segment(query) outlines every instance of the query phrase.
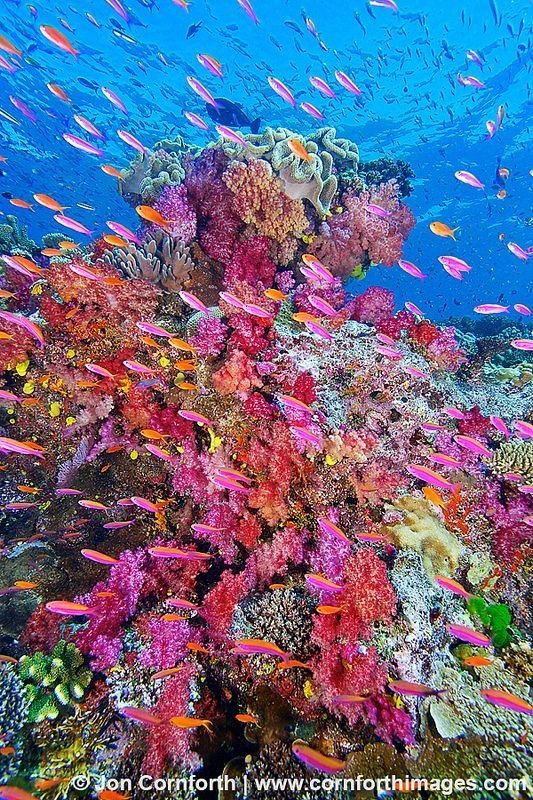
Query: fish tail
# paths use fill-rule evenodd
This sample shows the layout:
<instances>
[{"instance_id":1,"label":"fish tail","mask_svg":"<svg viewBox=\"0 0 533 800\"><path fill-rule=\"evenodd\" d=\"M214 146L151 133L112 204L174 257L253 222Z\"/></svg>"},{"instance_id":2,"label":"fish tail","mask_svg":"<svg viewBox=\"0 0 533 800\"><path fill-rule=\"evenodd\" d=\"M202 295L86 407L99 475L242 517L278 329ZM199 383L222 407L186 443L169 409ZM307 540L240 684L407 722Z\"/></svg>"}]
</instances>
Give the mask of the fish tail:
<instances>
[{"instance_id":1,"label":"fish tail","mask_svg":"<svg viewBox=\"0 0 533 800\"><path fill-rule=\"evenodd\" d=\"M250 123L250 127L251 133L256 134L259 132L261 121L260 117L259 117L255 119Z\"/></svg>"},{"instance_id":2,"label":"fish tail","mask_svg":"<svg viewBox=\"0 0 533 800\"><path fill-rule=\"evenodd\" d=\"M456 241L455 234L456 232L460 230L460 226L459 226L454 229L453 228L451 233L453 240Z\"/></svg>"}]
</instances>

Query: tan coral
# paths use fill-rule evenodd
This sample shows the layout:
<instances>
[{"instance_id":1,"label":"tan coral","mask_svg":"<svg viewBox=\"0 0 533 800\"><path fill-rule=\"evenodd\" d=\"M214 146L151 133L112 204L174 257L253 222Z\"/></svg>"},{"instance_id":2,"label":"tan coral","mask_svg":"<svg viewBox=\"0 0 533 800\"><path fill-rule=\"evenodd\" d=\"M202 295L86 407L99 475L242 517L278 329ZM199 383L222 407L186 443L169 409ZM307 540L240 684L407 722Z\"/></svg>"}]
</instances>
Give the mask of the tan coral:
<instances>
[{"instance_id":1,"label":"tan coral","mask_svg":"<svg viewBox=\"0 0 533 800\"><path fill-rule=\"evenodd\" d=\"M446 529L440 518L434 513L430 504L425 499L406 495L394 502L392 508L402 512L404 518L395 524L383 526L383 533L399 549L412 550L420 553L427 574L431 579L436 574L453 575L458 567L461 550L461 545L458 539Z\"/></svg>"},{"instance_id":2,"label":"tan coral","mask_svg":"<svg viewBox=\"0 0 533 800\"><path fill-rule=\"evenodd\" d=\"M114 248L112 252L107 252L104 258L105 263L115 266L131 279L142 279L161 286L169 292L177 292L187 284L194 266L189 249L183 242L173 240L161 231L157 231L154 235L147 238L141 247L129 242L127 248Z\"/></svg>"},{"instance_id":3,"label":"tan coral","mask_svg":"<svg viewBox=\"0 0 533 800\"><path fill-rule=\"evenodd\" d=\"M533 481L533 442L529 441L522 441L518 439L501 443L490 460L486 461L493 472L498 475L502 476L508 473L520 475L527 482Z\"/></svg>"},{"instance_id":4,"label":"tan coral","mask_svg":"<svg viewBox=\"0 0 533 800\"><path fill-rule=\"evenodd\" d=\"M235 210L245 223L254 225L259 233L282 243L289 239L302 237L308 225L302 200L292 200L283 193L279 179L274 174L269 163L260 159L255 159L246 164L242 162L232 163L225 172L223 178L225 183L234 195L233 203Z\"/></svg>"}]
</instances>

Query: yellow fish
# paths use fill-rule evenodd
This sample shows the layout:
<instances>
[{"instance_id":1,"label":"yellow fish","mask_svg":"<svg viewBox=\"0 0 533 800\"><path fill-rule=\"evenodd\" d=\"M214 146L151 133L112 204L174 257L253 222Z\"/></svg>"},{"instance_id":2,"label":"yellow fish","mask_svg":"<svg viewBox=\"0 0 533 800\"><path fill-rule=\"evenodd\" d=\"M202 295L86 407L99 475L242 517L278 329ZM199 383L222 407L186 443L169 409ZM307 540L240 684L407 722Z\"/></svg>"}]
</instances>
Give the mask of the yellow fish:
<instances>
[{"instance_id":1,"label":"yellow fish","mask_svg":"<svg viewBox=\"0 0 533 800\"><path fill-rule=\"evenodd\" d=\"M450 237L455 240L455 232L459 230L459 227L452 229L444 223L438 221L430 223L430 230L436 235L442 237Z\"/></svg>"}]
</instances>

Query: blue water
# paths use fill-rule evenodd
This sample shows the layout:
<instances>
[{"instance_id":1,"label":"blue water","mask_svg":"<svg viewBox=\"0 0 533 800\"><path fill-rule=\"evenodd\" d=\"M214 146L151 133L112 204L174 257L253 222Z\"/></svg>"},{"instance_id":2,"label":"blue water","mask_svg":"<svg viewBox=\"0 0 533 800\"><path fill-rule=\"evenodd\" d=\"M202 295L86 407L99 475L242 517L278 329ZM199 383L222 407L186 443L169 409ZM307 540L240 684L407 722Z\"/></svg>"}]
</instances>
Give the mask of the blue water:
<instances>
[{"instance_id":1,"label":"blue water","mask_svg":"<svg viewBox=\"0 0 533 800\"><path fill-rule=\"evenodd\" d=\"M278 0L255 0L253 5L261 24L256 26L234 0L195 0L187 13L170 0L132 0L126 5L133 20L128 26L104 0L59 5L35 3L36 19L26 3L1 0L0 31L24 52L15 75L0 68L0 107L21 124L17 125L0 116L0 154L9 159L1 165L0 191L31 201L33 193L47 193L71 208L69 213L98 234L109 218L134 227L138 219L116 192L116 180L101 173L101 162L124 168L135 153L115 135L123 127L149 146L161 138L177 134L203 145L211 136L194 128L183 118L183 109L206 116L203 102L187 87L186 75L194 75L216 95L241 102L251 117L261 116L262 125L282 125L303 134L327 123L358 144L362 161L385 155L410 162L416 174L413 193L408 200L418 222L406 245L405 256L429 274L423 283L398 269L375 268L365 282L385 285L395 291L399 307L407 299L417 302L429 316L471 315L474 305L486 302L531 303L530 266L508 252L508 240L527 248L533 244L533 228L525 222L533 214L531 200L533 161L527 151L531 113L531 4L526 0L447 0L398 0L400 12L368 7L363 0L295 3ZM74 113L82 113L107 135L104 159L77 152L61 138L66 130L89 139L72 119ZM16 213L35 239L57 228L52 212L36 205L34 212L16 209L0 196L0 213ZM333 85L335 68L349 73L364 93L360 100L340 89L336 99L327 100L309 85L309 75L318 75ZM267 85L269 74L283 80L299 99L314 103L327 117L323 124L283 102ZM472 264L472 271L461 284L446 274L436 259L439 254L456 255ZM57 27L81 52L77 59L50 44L38 30L42 24ZM461 229L456 242L432 235L428 224L435 219ZM197 53L207 53L223 63L224 80L210 75L196 60ZM503 127L491 141L486 139L485 121L495 118L500 103L507 110ZM494 179L498 163L510 170L505 200L497 200ZM458 182L453 173L460 169L471 171L486 185L484 192ZM100 86L107 86L119 95L130 111L127 117L104 98ZM59 84L73 100L70 106L53 96L45 86L49 81ZM479 77L487 86L480 90L458 84L457 73ZM9 95L18 97L38 116L35 124L11 104ZM305 27L302 14L312 18L327 52ZM465 59L466 50L474 49L483 59L483 69ZM75 207L78 202L96 207L94 213ZM115 36L112 29L123 31L134 43ZM102 25L98 29L86 17L87 10ZM188 28L199 23L199 30L187 40Z\"/></svg>"}]
</instances>

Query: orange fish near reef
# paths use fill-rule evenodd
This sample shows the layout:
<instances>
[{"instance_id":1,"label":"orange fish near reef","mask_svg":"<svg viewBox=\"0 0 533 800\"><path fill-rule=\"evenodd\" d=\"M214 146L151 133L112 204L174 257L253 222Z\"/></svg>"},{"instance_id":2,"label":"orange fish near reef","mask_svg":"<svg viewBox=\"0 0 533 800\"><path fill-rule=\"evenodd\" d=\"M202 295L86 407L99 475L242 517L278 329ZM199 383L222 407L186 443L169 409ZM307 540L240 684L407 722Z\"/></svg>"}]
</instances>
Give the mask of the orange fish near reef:
<instances>
[{"instance_id":1,"label":"orange fish near reef","mask_svg":"<svg viewBox=\"0 0 533 800\"><path fill-rule=\"evenodd\" d=\"M155 673L151 676L151 680L154 681L166 678L179 672L184 668L180 666L175 666L177 667L168 668Z\"/></svg>"},{"instance_id":2,"label":"orange fish near reef","mask_svg":"<svg viewBox=\"0 0 533 800\"><path fill-rule=\"evenodd\" d=\"M309 153L306 149L302 142L295 138L292 138L287 141L289 147L293 154L300 158L308 163L312 162L311 161L311 157Z\"/></svg>"},{"instance_id":3,"label":"orange fish near reef","mask_svg":"<svg viewBox=\"0 0 533 800\"><path fill-rule=\"evenodd\" d=\"M452 229L444 223L436 221L429 224L430 230L436 235L442 237L450 237L455 240L455 234L459 229L459 227Z\"/></svg>"},{"instance_id":4,"label":"orange fish near reef","mask_svg":"<svg viewBox=\"0 0 533 800\"><path fill-rule=\"evenodd\" d=\"M238 721L244 723L259 724L258 718L252 714L245 713L241 714L236 714L235 717Z\"/></svg>"},{"instance_id":5,"label":"orange fish near reef","mask_svg":"<svg viewBox=\"0 0 533 800\"><path fill-rule=\"evenodd\" d=\"M144 205L140 205L136 207L136 211L142 219L163 228L168 228L170 221L165 219L158 211L150 206Z\"/></svg>"},{"instance_id":6,"label":"orange fish near reef","mask_svg":"<svg viewBox=\"0 0 533 800\"><path fill-rule=\"evenodd\" d=\"M49 209L60 213L65 210L69 208L68 206L62 206L60 203L50 196L45 194L34 194L33 196L37 203Z\"/></svg>"},{"instance_id":7,"label":"orange fish near reef","mask_svg":"<svg viewBox=\"0 0 533 800\"><path fill-rule=\"evenodd\" d=\"M117 792L113 790L108 790L106 789L97 794L98 800L129 800L130 796L122 793Z\"/></svg>"},{"instance_id":8,"label":"orange fish near reef","mask_svg":"<svg viewBox=\"0 0 533 800\"><path fill-rule=\"evenodd\" d=\"M212 724L210 720L183 716L174 716L169 719L169 722L176 727L184 729L188 729L200 727L205 727L208 732L212 734Z\"/></svg>"},{"instance_id":9,"label":"orange fish near reef","mask_svg":"<svg viewBox=\"0 0 533 800\"><path fill-rule=\"evenodd\" d=\"M484 666L488 666L494 663L494 660L483 656L471 656L463 659L463 663L468 666L480 667Z\"/></svg>"}]
</instances>

